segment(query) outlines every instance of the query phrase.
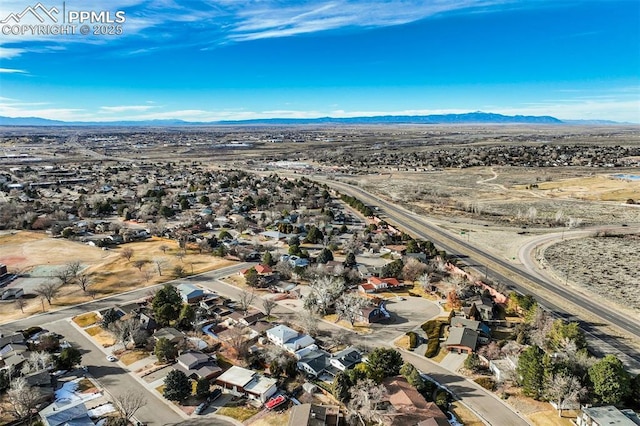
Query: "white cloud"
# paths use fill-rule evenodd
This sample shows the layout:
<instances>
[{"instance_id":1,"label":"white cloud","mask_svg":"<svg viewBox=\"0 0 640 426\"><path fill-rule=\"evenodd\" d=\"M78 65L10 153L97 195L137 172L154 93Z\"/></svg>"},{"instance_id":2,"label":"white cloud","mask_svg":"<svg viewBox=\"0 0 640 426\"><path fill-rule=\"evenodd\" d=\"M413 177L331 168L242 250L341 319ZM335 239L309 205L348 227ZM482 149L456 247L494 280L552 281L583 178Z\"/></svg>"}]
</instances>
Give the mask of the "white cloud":
<instances>
[{"instance_id":1,"label":"white cloud","mask_svg":"<svg viewBox=\"0 0 640 426\"><path fill-rule=\"evenodd\" d=\"M0 73L16 73L25 74L28 72L23 70L18 69L2 68L0 68Z\"/></svg>"},{"instance_id":2,"label":"white cloud","mask_svg":"<svg viewBox=\"0 0 640 426\"><path fill-rule=\"evenodd\" d=\"M100 106L100 112L109 113L137 112L144 111L154 108L154 106L148 105L132 105L128 106Z\"/></svg>"}]
</instances>

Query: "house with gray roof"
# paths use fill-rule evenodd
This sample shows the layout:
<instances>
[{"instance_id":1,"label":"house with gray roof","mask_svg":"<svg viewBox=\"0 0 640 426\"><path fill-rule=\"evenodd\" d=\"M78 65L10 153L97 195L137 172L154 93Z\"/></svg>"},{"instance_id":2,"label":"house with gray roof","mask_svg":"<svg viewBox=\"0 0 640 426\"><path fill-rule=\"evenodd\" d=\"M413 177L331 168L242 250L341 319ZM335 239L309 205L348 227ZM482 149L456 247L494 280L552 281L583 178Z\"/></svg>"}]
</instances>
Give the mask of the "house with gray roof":
<instances>
[{"instance_id":1,"label":"house with gray roof","mask_svg":"<svg viewBox=\"0 0 640 426\"><path fill-rule=\"evenodd\" d=\"M205 378L210 379L219 375L223 371L217 364L215 359L213 359L208 355L198 351L184 351L178 358L175 368L185 373L189 377L193 379Z\"/></svg>"},{"instance_id":2,"label":"house with gray roof","mask_svg":"<svg viewBox=\"0 0 640 426\"><path fill-rule=\"evenodd\" d=\"M458 353L465 352L469 354L475 352L478 341L478 332L472 329L464 327L450 327L449 331L449 335L447 339L443 344L446 349L450 351L457 351Z\"/></svg>"},{"instance_id":3,"label":"house with gray roof","mask_svg":"<svg viewBox=\"0 0 640 426\"><path fill-rule=\"evenodd\" d=\"M184 303L192 304L197 303L202 299L203 299L205 295L204 290L201 289L192 284L184 283L177 286L176 287Z\"/></svg>"}]
</instances>

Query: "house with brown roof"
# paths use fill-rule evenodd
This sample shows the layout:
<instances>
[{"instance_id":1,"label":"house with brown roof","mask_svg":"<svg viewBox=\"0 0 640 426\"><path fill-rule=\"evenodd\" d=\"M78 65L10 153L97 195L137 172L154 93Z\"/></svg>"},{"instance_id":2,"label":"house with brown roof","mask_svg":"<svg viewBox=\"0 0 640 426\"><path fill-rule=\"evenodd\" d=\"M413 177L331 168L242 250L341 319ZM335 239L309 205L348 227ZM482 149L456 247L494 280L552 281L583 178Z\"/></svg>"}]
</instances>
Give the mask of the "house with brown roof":
<instances>
[{"instance_id":1,"label":"house with brown roof","mask_svg":"<svg viewBox=\"0 0 640 426\"><path fill-rule=\"evenodd\" d=\"M461 327L450 327L449 331L449 335L447 339L442 345L449 351L456 351L459 353L466 352L469 354L473 353L476 349L478 341L479 333L471 328Z\"/></svg>"},{"instance_id":2,"label":"house with brown roof","mask_svg":"<svg viewBox=\"0 0 640 426\"><path fill-rule=\"evenodd\" d=\"M416 426L429 425L450 426L446 416L435 403L426 401L422 395L401 376L384 379L383 384L387 391L387 400L394 409L394 413L386 414L384 424L390 426Z\"/></svg>"},{"instance_id":3,"label":"house with brown roof","mask_svg":"<svg viewBox=\"0 0 640 426\"><path fill-rule=\"evenodd\" d=\"M344 418L341 414L338 406L307 404L303 404L299 405L296 405L292 408L288 426L339 426L344 424Z\"/></svg>"}]
</instances>

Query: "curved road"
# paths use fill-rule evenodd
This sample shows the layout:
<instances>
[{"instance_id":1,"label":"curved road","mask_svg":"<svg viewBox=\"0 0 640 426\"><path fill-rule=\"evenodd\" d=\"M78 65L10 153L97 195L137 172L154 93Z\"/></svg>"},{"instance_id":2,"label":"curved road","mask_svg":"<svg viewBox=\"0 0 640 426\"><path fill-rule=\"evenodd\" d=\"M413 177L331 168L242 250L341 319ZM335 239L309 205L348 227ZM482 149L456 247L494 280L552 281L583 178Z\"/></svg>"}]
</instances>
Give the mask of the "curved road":
<instances>
[{"instance_id":1,"label":"curved road","mask_svg":"<svg viewBox=\"0 0 640 426\"><path fill-rule=\"evenodd\" d=\"M377 206L387 217L406 231L420 238L431 240L438 247L459 258L461 262L473 267L484 265L491 269L492 275L515 290L522 293L533 293L541 304L558 316L569 321L578 321L581 327L591 338L593 349L603 353L613 353L620 358L631 371L636 372L640 371L640 353L620 340L604 333L595 325L576 315L577 309L571 309L573 305L601 319L605 322L621 329L635 339L640 340L640 324L624 315L613 310L569 288L557 285L508 262L462 240L455 238L447 232L427 222L420 216L401 207L388 202L357 187L345 183L328 180L314 176L312 178L349 195L357 197L366 204ZM542 289L553 298L539 294L539 289Z\"/></svg>"}]
</instances>

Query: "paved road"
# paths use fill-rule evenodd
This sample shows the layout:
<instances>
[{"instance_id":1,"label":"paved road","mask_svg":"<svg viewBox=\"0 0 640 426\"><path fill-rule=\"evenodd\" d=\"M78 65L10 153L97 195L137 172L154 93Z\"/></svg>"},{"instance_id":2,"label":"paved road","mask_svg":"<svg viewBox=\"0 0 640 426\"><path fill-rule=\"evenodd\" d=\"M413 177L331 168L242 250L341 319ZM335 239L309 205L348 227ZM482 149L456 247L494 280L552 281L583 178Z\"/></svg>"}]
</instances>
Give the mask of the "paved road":
<instances>
[{"instance_id":1,"label":"paved road","mask_svg":"<svg viewBox=\"0 0 640 426\"><path fill-rule=\"evenodd\" d=\"M27 318L6 323L0 325L0 331L6 335L17 330L26 329L33 326L43 326L43 325L84 313L90 311L95 311L111 307L115 305L121 305L146 297L151 293L163 286L164 284L156 285L140 289L69 307L67 307L57 310L31 316ZM211 280L233 274L252 265L247 263L242 263L228 267L196 275L188 278L206 280ZM171 282L182 282L186 279L180 279Z\"/></svg>"},{"instance_id":2,"label":"paved road","mask_svg":"<svg viewBox=\"0 0 640 426\"><path fill-rule=\"evenodd\" d=\"M151 426L158 425L176 424L186 420L173 410L163 401L143 386L124 368L120 366L118 362L110 362L106 360L104 352L66 320L60 320L46 325L48 330L64 335L67 341L83 352L82 364L88 367L90 375L110 394L112 398L124 394L127 390L131 389L138 393L143 394L148 403L138 411L135 416L138 420Z\"/></svg>"},{"instance_id":3,"label":"paved road","mask_svg":"<svg viewBox=\"0 0 640 426\"><path fill-rule=\"evenodd\" d=\"M603 333L596 325L584 320L571 310L573 305L578 307L607 323L619 328L636 339L640 339L640 323L599 303L596 299L590 298L537 276L462 240L456 238L445 231L427 222L420 216L377 197L359 188L343 183L312 177L315 179L345 193L356 197L370 205L379 206L381 212L406 231L420 238L429 239L437 246L458 257L461 262L473 267L484 265L492 268L491 274L499 281L522 293L533 293L541 304L558 316L569 321L577 321L591 339L597 339L596 344L591 346L603 353L612 353L619 357L632 372L640 371L640 355L637 350L619 339ZM540 295L536 289L544 289L546 293L552 295L553 299Z\"/></svg>"}]
</instances>

